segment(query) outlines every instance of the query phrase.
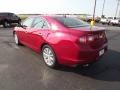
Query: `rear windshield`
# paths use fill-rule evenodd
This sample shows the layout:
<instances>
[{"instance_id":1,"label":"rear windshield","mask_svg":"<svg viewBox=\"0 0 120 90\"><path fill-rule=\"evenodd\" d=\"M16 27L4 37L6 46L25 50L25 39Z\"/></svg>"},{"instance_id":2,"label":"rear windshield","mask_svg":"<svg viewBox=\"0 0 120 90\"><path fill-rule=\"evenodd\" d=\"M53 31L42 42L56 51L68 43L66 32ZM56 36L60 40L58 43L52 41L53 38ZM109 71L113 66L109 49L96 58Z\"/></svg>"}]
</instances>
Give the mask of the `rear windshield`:
<instances>
[{"instance_id":1,"label":"rear windshield","mask_svg":"<svg viewBox=\"0 0 120 90\"><path fill-rule=\"evenodd\" d=\"M66 27L73 28L80 27L84 27L89 26L89 24L77 18L69 17L52 17Z\"/></svg>"}]
</instances>

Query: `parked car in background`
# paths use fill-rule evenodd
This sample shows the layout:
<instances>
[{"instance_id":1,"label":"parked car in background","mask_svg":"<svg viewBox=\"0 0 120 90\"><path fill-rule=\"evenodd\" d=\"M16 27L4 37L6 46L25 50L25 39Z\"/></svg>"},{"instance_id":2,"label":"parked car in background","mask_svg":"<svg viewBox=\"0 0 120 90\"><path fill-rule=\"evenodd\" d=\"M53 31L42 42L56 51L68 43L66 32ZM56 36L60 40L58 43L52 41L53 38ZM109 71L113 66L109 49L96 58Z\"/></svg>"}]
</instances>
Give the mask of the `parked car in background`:
<instances>
[{"instance_id":1,"label":"parked car in background","mask_svg":"<svg viewBox=\"0 0 120 90\"><path fill-rule=\"evenodd\" d=\"M19 17L13 13L6 12L2 12L2 14L0 11L0 25L3 25L6 29L6 27L10 27L12 23L13 25L13 23L16 24L17 23L18 25L21 21L20 17Z\"/></svg>"},{"instance_id":2,"label":"parked car in background","mask_svg":"<svg viewBox=\"0 0 120 90\"><path fill-rule=\"evenodd\" d=\"M46 65L53 68L59 64L65 65L72 66L87 64L95 62L102 56L104 55L104 54L107 50L107 39L104 28L96 27L95 26L93 27L85 22L80 20L81 19L71 17L61 16L33 16L29 17L24 21L20 27L15 27L13 32L15 40L16 45L23 44L31 48L35 51L39 53L42 52L43 59Z\"/></svg>"},{"instance_id":3,"label":"parked car in background","mask_svg":"<svg viewBox=\"0 0 120 90\"><path fill-rule=\"evenodd\" d=\"M100 17L95 17L95 22L99 23L101 19Z\"/></svg>"},{"instance_id":4,"label":"parked car in background","mask_svg":"<svg viewBox=\"0 0 120 90\"><path fill-rule=\"evenodd\" d=\"M111 24L114 25L120 26L120 18L115 18L111 20Z\"/></svg>"},{"instance_id":5,"label":"parked car in background","mask_svg":"<svg viewBox=\"0 0 120 90\"><path fill-rule=\"evenodd\" d=\"M107 18L101 18L100 23L104 24L108 24L109 22Z\"/></svg>"},{"instance_id":6,"label":"parked car in background","mask_svg":"<svg viewBox=\"0 0 120 90\"><path fill-rule=\"evenodd\" d=\"M85 21L87 22L91 22L93 20L93 16L91 15L85 15L87 16L83 16L85 17L81 19ZM94 21L95 19L95 22L99 23L98 22L100 21L100 17L95 17Z\"/></svg>"},{"instance_id":7,"label":"parked car in background","mask_svg":"<svg viewBox=\"0 0 120 90\"><path fill-rule=\"evenodd\" d=\"M91 15L86 15L84 19L84 21L89 22L91 22L93 18L93 16Z\"/></svg>"},{"instance_id":8,"label":"parked car in background","mask_svg":"<svg viewBox=\"0 0 120 90\"><path fill-rule=\"evenodd\" d=\"M107 19L108 23L106 24L110 25L111 24L111 20L115 19L112 17L108 17Z\"/></svg>"},{"instance_id":9,"label":"parked car in background","mask_svg":"<svg viewBox=\"0 0 120 90\"><path fill-rule=\"evenodd\" d=\"M114 17L106 17L108 18L105 17L103 18L101 18L100 23L105 24L111 25L110 24L110 23L113 18Z\"/></svg>"}]
</instances>

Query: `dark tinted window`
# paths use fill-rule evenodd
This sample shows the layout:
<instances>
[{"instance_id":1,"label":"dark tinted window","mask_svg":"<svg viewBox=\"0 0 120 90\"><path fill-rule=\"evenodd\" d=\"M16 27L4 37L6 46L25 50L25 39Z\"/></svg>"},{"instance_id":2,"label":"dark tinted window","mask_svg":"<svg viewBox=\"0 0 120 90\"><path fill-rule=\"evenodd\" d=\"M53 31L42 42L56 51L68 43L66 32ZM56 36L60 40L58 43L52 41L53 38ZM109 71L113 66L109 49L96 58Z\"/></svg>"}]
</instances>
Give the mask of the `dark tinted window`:
<instances>
[{"instance_id":1,"label":"dark tinted window","mask_svg":"<svg viewBox=\"0 0 120 90\"><path fill-rule=\"evenodd\" d=\"M10 16L17 17L17 15L13 14Z\"/></svg>"},{"instance_id":2,"label":"dark tinted window","mask_svg":"<svg viewBox=\"0 0 120 90\"><path fill-rule=\"evenodd\" d=\"M108 17L108 19L113 19L113 17Z\"/></svg>"},{"instance_id":3,"label":"dark tinted window","mask_svg":"<svg viewBox=\"0 0 120 90\"><path fill-rule=\"evenodd\" d=\"M8 16L12 17L16 17L18 16L13 13L0 13L0 16Z\"/></svg>"},{"instance_id":4,"label":"dark tinted window","mask_svg":"<svg viewBox=\"0 0 120 90\"><path fill-rule=\"evenodd\" d=\"M89 26L90 25L85 22L79 19L70 17L53 17L53 18L62 24L67 27L74 27L72 28L77 27Z\"/></svg>"},{"instance_id":5,"label":"dark tinted window","mask_svg":"<svg viewBox=\"0 0 120 90\"><path fill-rule=\"evenodd\" d=\"M0 13L0 16L7 16L9 14L7 13Z\"/></svg>"},{"instance_id":6,"label":"dark tinted window","mask_svg":"<svg viewBox=\"0 0 120 90\"><path fill-rule=\"evenodd\" d=\"M9 16L13 16L13 13L8 13Z\"/></svg>"}]
</instances>

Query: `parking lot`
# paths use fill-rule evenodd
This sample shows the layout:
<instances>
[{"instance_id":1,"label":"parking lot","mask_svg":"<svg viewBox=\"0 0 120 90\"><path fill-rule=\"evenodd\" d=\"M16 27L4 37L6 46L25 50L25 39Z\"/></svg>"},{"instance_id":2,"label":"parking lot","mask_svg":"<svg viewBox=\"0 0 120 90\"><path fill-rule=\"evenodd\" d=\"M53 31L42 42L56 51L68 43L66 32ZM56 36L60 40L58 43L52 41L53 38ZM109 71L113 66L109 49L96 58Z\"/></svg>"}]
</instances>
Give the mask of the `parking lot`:
<instances>
[{"instance_id":1,"label":"parking lot","mask_svg":"<svg viewBox=\"0 0 120 90\"><path fill-rule=\"evenodd\" d=\"M8 28L6 29L1 27L0 30L0 90L120 90L120 27L119 27L104 25L105 28L106 28L106 31L109 42L108 43L109 49L107 53L100 60L89 67L80 67L74 68L66 67L62 66L56 69L51 69L46 66L43 61L40 55L39 54L24 46L16 46L13 39L12 32L13 28ZM103 25L99 24L95 24L98 26L103 26Z\"/></svg>"}]
</instances>

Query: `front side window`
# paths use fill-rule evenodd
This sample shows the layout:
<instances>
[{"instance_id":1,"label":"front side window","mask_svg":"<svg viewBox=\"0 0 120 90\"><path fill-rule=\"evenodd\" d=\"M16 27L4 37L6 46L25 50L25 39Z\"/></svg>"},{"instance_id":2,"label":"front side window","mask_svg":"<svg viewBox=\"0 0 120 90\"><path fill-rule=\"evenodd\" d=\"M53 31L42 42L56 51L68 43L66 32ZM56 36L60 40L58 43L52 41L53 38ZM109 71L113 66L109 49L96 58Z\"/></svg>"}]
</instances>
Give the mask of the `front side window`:
<instances>
[{"instance_id":1,"label":"front side window","mask_svg":"<svg viewBox=\"0 0 120 90\"><path fill-rule=\"evenodd\" d=\"M13 17L17 17L17 15L13 14L12 15Z\"/></svg>"},{"instance_id":2,"label":"front side window","mask_svg":"<svg viewBox=\"0 0 120 90\"><path fill-rule=\"evenodd\" d=\"M42 29L48 28L48 25L46 21L41 18L36 18L33 25L34 28L44 28Z\"/></svg>"},{"instance_id":3,"label":"front side window","mask_svg":"<svg viewBox=\"0 0 120 90\"><path fill-rule=\"evenodd\" d=\"M34 20L34 18L30 17L32 18L28 18L23 22L23 26L30 27L32 27L32 24Z\"/></svg>"},{"instance_id":4,"label":"front side window","mask_svg":"<svg viewBox=\"0 0 120 90\"><path fill-rule=\"evenodd\" d=\"M44 22L43 27L45 29L49 28L48 24L45 20Z\"/></svg>"},{"instance_id":5,"label":"front side window","mask_svg":"<svg viewBox=\"0 0 120 90\"><path fill-rule=\"evenodd\" d=\"M42 28L43 24L43 22L41 18L36 18L33 24L33 27L36 28Z\"/></svg>"},{"instance_id":6,"label":"front side window","mask_svg":"<svg viewBox=\"0 0 120 90\"><path fill-rule=\"evenodd\" d=\"M13 13L8 13L7 15L9 16L13 16Z\"/></svg>"},{"instance_id":7,"label":"front side window","mask_svg":"<svg viewBox=\"0 0 120 90\"><path fill-rule=\"evenodd\" d=\"M83 21L76 18L68 17L53 17L53 18L66 27L72 27L70 28L80 27L89 26L89 24Z\"/></svg>"}]
</instances>

